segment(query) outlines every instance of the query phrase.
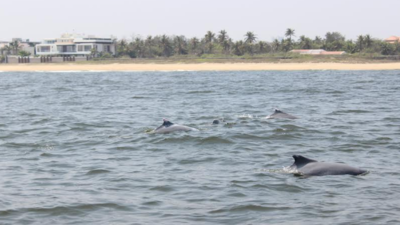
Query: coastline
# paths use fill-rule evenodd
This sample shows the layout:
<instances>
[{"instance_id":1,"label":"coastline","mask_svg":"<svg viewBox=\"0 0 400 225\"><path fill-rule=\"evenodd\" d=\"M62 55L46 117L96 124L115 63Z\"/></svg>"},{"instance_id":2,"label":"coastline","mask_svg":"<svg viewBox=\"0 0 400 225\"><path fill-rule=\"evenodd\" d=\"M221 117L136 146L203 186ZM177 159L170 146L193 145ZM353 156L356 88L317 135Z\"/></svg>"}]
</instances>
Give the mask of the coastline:
<instances>
[{"instance_id":1,"label":"coastline","mask_svg":"<svg viewBox=\"0 0 400 225\"><path fill-rule=\"evenodd\" d=\"M160 64L154 63L136 64L132 63L128 64L119 63L101 64L78 64L74 63L62 64L4 64L0 65L0 72L27 72L42 71L46 72L67 71L264 71L271 71L275 70L279 71L302 70L400 70L400 63L186 63L176 63Z\"/></svg>"}]
</instances>

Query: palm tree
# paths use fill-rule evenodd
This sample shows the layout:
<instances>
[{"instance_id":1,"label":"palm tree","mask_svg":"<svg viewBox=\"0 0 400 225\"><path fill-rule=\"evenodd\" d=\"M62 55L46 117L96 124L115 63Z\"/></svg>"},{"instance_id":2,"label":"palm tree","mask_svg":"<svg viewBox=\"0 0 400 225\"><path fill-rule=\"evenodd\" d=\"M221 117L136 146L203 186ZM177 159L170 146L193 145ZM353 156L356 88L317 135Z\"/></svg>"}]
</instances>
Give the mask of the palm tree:
<instances>
[{"instance_id":1,"label":"palm tree","mask_svg":"<svg viewBox=\"0 0 400 225\"><path fill-rule=\"evenodd\" d=\"M235 55L240 56L244 54L244 46L243 41L238 41L234 43L232 47L232 53Z\"/></svg>"},{"instance_id":2,"label":"palm tree","mask_svg":"<svg viewBox=\"0 0 400 225\"><path fill-rule=\"evenodd\" d=\"M226 31L225 30L221 30L219 33L218 38L218 43L222 44L221 45L226 41L229 39L229 38Z\"/></svg>"},{"instance_id":3,"label":"palm tree","mask_svg":"<svg viewBox=\"0 0 400 225\"><path fill-rule=\"evenodd\" d=\"M248 44L253 44L256 40L257 38L253 32L247 32L245 35L245 43Z\"/></svg>"},{"instance_id":4,"label":"palm tree","mask_svg":"<svg viewBox=\"0 0 400 225\"><path fill-rule=\"evenodd\" d=\"M117 54L120 56L125 55L127 52L127 46L128 48L127 41L123 39L118 42L117 43Z\"/></svg>"},{"instance_id":5,"label":"palm tree","mask_svg":"<svg viewBox=\"0 0 400 225\"><path fill-rule=\"evenodd\" d=\"M154 40L152 36L150 34L146 39L144 43L144 47L145 57L151 58L153 57L153 53L152 46L154 42Z\"/></svg>"},{"instance_id":6,"label":"palm tree","mask_svg":"<svg viewBox=\"0 0 400 225\"><path fill-rule=\"evenodd\" d=\"M275 39L272 43L272 47L273 51L277 52L278 50L279 52L280 44L280 43L278 39Z\"/></svg>"},{"instance_id":7,"label":"palm tree","mask_svg":"<svg viewBox=\"0 0 400 225\"><path fill-rule=\"evenodd\" d=\"M364 41L364 42L367 48L370 48L372 46L372 42L373 42L371 37L368 33L366 36L365 34Z\"/></svg>"},{"instance_id":8,"label":"palm tree","mask_svg":"<svg viewBox=\"0 0 400 225\"><path fill-rule=\"evenodd\" d=\"M295 30L290 28L288 28L285 33L285 36L288 37L289 37L289 41L291 42L292 35L293 36L295 36Z\"/></svg>"},{"instance_id":9,"label":"palm tree","mask_svg":"<svg viewBox=\"0 0 400 225\"><path fill-rule=\"evenodd\" d=\"M319 44L318 45L322 44L322 38L318 36L316 36L314 40L315 44Z\"/></svg>"},{"instance_id":10,"label":"palm tree","mask_svg":"<svg viewBox=\"0 0 400 225\"><path fill-rule=\"evenodd\" d=\"M175 51L178 55L187 54L186 46L187 44L185 39L184 36L176 36L174 41L175 43Z\"/></svg>"},{"instance_id":11,"label":"palm tree","mask_svg":"<svg viewBox=\"0 0 400 225\"><path fill-rule=\"evenodd\" d=\"M346 40L345 48L346 52L350 53L352 54L356 52L356 45L352 42L354 41L349 40L347 42Z\"/></svg>"},{"instance_id":12,"label":"palm tree","mask_svg":"<svg viewBox=\"0 0 400 225\"><path fill-rule=\"evenodd\" d=\"M259 41L256 46L257 46L257 49L258 53L263 53L267 52L268 43L267 45L267 43L263 41Z\"/></svg>"},{"instance_id":13,"label":"palm tree","mask_svg":"<svg viewBox=\"0 0 400 225\"><path fill-rule=\"evenodd\" d=\"M12 42L8 45L10 46L12 50L14 55L17 55L19 51L21 48L21 47L18 41L17 40Z\"/></svg>"},{"instance_id":14,"label":"palm tree","mask_svg":"<svg viewBox=\"0 0 400 225\"><path fill-rule=\"evenodd\" d=\"M381 54L384 55L390 55L394 54L394 52L395 50L393 45L388 43L382 42L381 45Z\"/></svg>"},{"instance_id":15,"label":"palm tree","mask_svg":"<svg viewBox=\"0 0 400 225\"><path fill-rule=\"evenodd\" d=\"M205 36L205 41L206 43L210 43L213 42L215 38L215 34L210 31L208 31Z\"/></svg>"},{"instance_id":16,"label":"palm tree","mask_svg":"<svg viewBox=\"0 0 400 225\"><path fill-rule=\"evenodd\" d=\"M359 35L357 41L357 45L360 51L362 51L363 50L364 38L362 35Z\"/></svg>"},{"instance_id":17,"label":"palm tree","mask_svg":"<svg viewBox=\"0 0 400 225\"><path fill-rule=\"evenodd\" d=\"M312 47L312 43L311 39L308 38L303 35L301 36L300 36L299 40L299 44L301 49L311 49Z\"/></svg>"},{"instance_id":18,"label":"palm tree","mask_svg":"<svg viewBox=\"0 0 400 225\"><path fill-rule=\"evenodd\" d=\"M193 53L194 52L196 51L198 47L200 42L199 41L196 37L194 37L189 41L190 43L190 49Z\"/></svg>"},{"instance_id":19,"label":"palm tree","mask_svg":"<svg viewBox=\"0 0 400 225\"><path fill-rule=\"evenodd\" d=\"M160 42L160 46L162 50L162 54L166 57L169 57L172 53L172 47L170 42L169 37L164 34L164 35L161 36Z\"/></svg>"},{"instance_id":20,"label":"palm tree","mask_svg":"<svg viewBox=\"0 0 400 225\"><path fill-rule=\"evenodd\" d=\"M130 45L131 49L135 52L137 57L139 58L143 58L144 56L144 43L142 39L138 37L136 39L135 37L134 43L133 41Z\"/></svg>"},{"instance_id":21,"label":"palm tree","mask_svg":"<svg viewBox=\"0 0 400 225\"><path fill-rule=\"evenodd\" d=\"M222 45L224 53L227 54L229 52L230 46L230 40L224 40L221 45Z\"/></svg>"}]
</instances>

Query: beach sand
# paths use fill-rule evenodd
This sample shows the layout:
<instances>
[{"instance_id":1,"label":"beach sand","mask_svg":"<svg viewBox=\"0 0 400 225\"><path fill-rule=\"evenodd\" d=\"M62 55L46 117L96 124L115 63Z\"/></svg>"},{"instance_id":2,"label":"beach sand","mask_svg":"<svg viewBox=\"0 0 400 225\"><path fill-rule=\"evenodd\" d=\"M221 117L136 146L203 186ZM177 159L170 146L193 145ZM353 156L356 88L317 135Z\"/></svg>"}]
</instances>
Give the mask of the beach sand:
<instances>
[{"instance_id":1,"label":"beach sand","mask_svg":"<svg viewBox=\"0 0 400 225\"><path fill-rule=\"evenodd\" d=\"M62 64L4 64L0 65L0 71L245 71L282 70L400 70L400 63L365 63L361 64L345 63L215 63L181 64L177 63L167 64L120 64L116 63L112 64L82 64L64 63Z\"/></svg>"}]
</instances>

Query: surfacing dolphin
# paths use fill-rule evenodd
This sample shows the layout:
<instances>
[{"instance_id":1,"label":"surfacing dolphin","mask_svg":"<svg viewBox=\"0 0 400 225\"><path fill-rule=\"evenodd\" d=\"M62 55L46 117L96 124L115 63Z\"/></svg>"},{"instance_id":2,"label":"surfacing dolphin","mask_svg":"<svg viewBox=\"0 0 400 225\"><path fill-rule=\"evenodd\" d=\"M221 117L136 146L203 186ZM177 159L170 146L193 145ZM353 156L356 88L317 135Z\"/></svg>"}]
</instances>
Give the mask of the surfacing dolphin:
<instances>
[{"instance_id":1,"label":"surfacing dolphin","mask_svg":"<svg viewBox=\"0 0 400 225\"><path fill-rule=\"evenodd\" d=\"M175 124L166 119L163 119L163 124L154 130L155 133L166 133L178 131L197 131L197 129L182 125Z\"/></svg>"},{"instance_id":2,"label":"surfacing dolphin","mask_svg":"<svg viewBox=\"0 0 400 225\"><path fill-rule=\"evenodd\" d=\"M265 118L270 119L279 118L292 119L298 119L298 117L291 115L282 111L278 109L275 109L273 114L270 115Z\"/></svg>"},{"instance_id":3,"label":"surfacing dolphin","mask_svg":"<svg viewBox=\"0 0 400 225\"><path fill-rule=\"evenodd\" d=\"M304 176L313 176L336 175L359 175L368 172L365 170L353 167L343 164L339 163L335 163L319 162L315 160L304 157L300 155L293 155L294 160L295 160L294 164L289 167L292 170L298 171L298 174Z\"/></svg>"},{"instance_id":4,"label":"surfacing dolphin","mask_svg":"<svg viewBox=\"0 0 400 225\"><path fill-rule=\"evenodd\" d=\"M213 125L217 125L223 122L225 122L224 118L220 118L218 119L214 119L212 123Z\"/></svg>"}]
</instances>

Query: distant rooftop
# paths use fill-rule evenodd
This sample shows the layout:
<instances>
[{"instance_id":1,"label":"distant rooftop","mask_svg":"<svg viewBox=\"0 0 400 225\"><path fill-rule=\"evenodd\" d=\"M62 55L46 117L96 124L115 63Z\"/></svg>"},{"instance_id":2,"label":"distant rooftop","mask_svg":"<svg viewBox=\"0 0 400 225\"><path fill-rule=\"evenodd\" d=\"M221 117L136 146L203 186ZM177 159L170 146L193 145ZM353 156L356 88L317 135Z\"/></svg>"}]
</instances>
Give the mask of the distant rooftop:
<instances>
[{"instance_id":1,"label":"distant rooftop","mask_svg":"<svg viewBox=\"0 0 400 225\"><path fill-rule=\"evenodd\" d=\"M400 42L400 37L396 36L392 36L384 40L385 42L389 43L393 43Z\"/></svg>"}]
</instances>

